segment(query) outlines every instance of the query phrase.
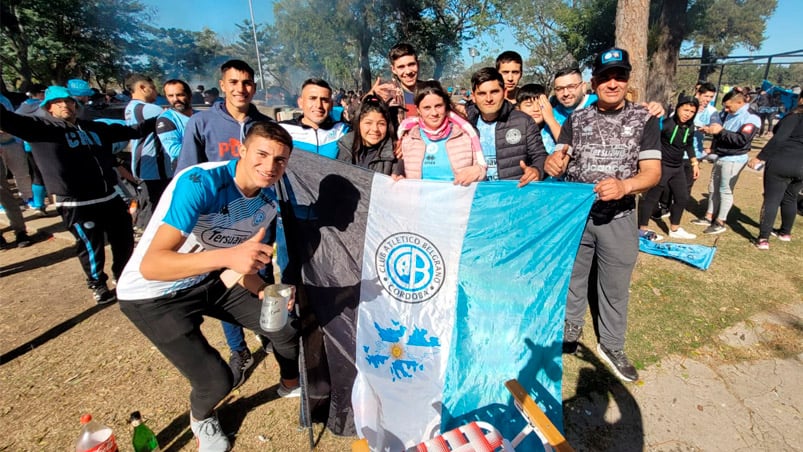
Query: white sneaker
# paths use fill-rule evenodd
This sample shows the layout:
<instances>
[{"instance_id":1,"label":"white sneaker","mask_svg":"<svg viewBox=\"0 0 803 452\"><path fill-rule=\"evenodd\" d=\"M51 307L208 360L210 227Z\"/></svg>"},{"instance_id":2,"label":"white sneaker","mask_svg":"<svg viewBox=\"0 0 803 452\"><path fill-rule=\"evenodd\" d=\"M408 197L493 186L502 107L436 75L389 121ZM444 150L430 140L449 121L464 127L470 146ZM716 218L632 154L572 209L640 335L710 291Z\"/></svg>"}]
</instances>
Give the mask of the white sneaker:
<instances>
[{"instance_id":1,"label":"white sneaker","mask_svg":"<svg viewBox=\"0 0 803 452\"><path fill-rule=\"evenodd\" d=\"M211 417L198 421L194 420L191 415L191 429L196 439L199 452L225 452L230 450L230 444L228 438L224 433L214 412Z\"/></svg>"},{"instance_id":2,"label":"white sneaker","mask_svg":"<svg viewBox=\"0 0 803 452\"><path fill-rule=\"evenodd\" d=\"M287 398L297 398L301 396L301 387L297 386L292 389L286 387L283 382L280 381L279 386L277 390L278 397Z\"/></svg>"},{"instance_id":3,"label":"white sneaker","mask_svg":"<svg viewBox=\"0 0 803 452\"><path fill-rule=\"evenodd\" d=\"M694 239L697 237L695 234L689 233L686 231L681 227L674 231L670 230L669 235L670 238L679 239L690 239L688 240Z\"/></svg>"}]
</instances>

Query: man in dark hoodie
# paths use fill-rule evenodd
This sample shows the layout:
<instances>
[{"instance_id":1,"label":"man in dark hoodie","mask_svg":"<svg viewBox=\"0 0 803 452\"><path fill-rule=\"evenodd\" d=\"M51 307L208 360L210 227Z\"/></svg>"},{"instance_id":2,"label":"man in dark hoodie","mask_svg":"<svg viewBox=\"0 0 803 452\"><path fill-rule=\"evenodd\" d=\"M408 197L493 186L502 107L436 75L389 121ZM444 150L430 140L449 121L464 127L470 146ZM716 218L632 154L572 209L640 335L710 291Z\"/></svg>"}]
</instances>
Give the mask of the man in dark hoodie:
<instances>
[{"instance_id":1,"label":"man in dark hoodie","mask_svg":"<svg viewBox=\"0 0 803 452\"><path fill-rule=\"evenodd\" d=\"M243 61L234 59L226 62L221 66L221 79L218 84L225 95L225 101L214 103L209 109L192 115L187 122L176 168L176 174L190 166L205 162L216 162L232 160L240 157L239 150L251 125L261 121L274 122L271 118L261 113L251 102L256 91L253 68ZM246 342L242 327L224 321L222 323L226 340L231 352L229 364L233 373L236 387L244 381L245 371L252 366L254 361ZM271 230L266 233L266 243L273 243L275 231ZM267 351L268 338L263 338L263 345ZM273 272L269 263L267 272Z\"/></svg>"},{"instance_id":2,"label":"man in dark hoodie","mask_svg":"<svg viewBox=\"0 0 803 452\"><path fill-rule=\"evenodd\" d=\"M111 151L113 143L141 137L153 132L157 119L153 118L135 126L111 125L77 118L77 104L65 87L51 86L46 91L41 107L48 115L34 117L17 115L4 108L0 109L0 129L29 142L49 192L54 195L54 202L66 228L74 235L79 259L87 276L87 283L97 303L103 304L115 301L115 296L107 287L107 276L104 272L105 253L104 248L107 238L111 248L113 260L112 271L115 280L121 273L133 250L134 241L131 216L115 188L117 177L112 167L116 164Z\"/></svg>"},{"instance_id":3,"label":"man in dark hoodie","mask_svg":"<svg viewBox=\"0 0 803 452\"><path fill-rule=\"evenodd\" d=\"M472 92L476 103L468 104L467 109L468 119L478 130L483 151L488 167L487 174L488 180L505 180L518 179L521 186L541 179L547 154L538 127L532 118L520 111L516 110L505 98L505 82L501 74L494 68L488 67L479 70L472 77Z\"/></svg>"}]
</instances>

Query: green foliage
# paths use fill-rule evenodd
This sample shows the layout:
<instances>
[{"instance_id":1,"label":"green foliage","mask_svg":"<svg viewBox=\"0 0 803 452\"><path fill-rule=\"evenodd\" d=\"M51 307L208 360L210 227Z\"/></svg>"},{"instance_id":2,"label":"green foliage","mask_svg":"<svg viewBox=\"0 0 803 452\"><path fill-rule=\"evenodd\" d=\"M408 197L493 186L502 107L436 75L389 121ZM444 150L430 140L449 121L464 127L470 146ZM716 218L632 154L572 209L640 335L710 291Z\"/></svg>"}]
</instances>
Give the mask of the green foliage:
<instances>
[{"instance_id":1,"label":"green foliage","mask_svg":"<svg viewBox=\"0 0 803 452\"><path fill-rule=\"evenodd\" d=\"M738 45L744 45L752 49L758 49L763 41L766 23L777 7L777 0L697 0L689 9L690 25L688 39L700 45L709 47L714 55L726 56Z\"/></svg>"},{"instance_id":2,"label":"green foliage","mask_svg":"<svg viewBox=\"0 0 803 452\"><path fill-rule=\"evenodd\" d=\"M157 79L164 80L172 78L191 80L194 75L207 72L221 63L223 46L219 42L215 33L207 28L199 32L173 28L168 29L162 28L152 32L152 42L159 44L148 46L143 53L149 57L141 64L132 65L131 69L148 74Z\"/></svg>"},{"instance_id":3,"label":"green foliage","mask_svg":"<svg viewBox=\"0 0 803 452\"><path fill-rule=\"evenodd\" d=\"M566 44L557 33L562 29L556 18L565 13L565 3L560 0L546 0L537 2L521 0L509 1L499 2L498 7L508 21L508 25L512 30L517 42L528 50L530 58L525 63L524 68L523 81L539 83L548 86L552 80L553 75L560 69L567 65L567 58L574 59L569 52Z\"/></svg>"},{"instance_id":4,"label":"green foliage","mask_svg":"<svg viewBox=\"0 0 803 452\"><path fill-rule=\"evenodd\" d=\"M560 27L557 33L577 62L581 65L590 65L595 55L615 44L615 24L617 0L578 0L573 3L573 8L566 5L556 9L555 21Z\"/></svg>"},{"instance_id":5,"label":"green foliage","mask_svg":"<svg viewBox=\"0 0 803 452\"><path fill-rule=\"evenodd\" d=\"M120 79L127 63L124 56L140 55L148 29L149 13L142 4L134 0L98 0L91 2L72 0L49 1L41 0L19 0L0 4L0 59L8 76L18 77L27 82L34 80L46 83L62 83L72 77L83 77L93 74L101 84L110 79Z\"/></svg>"},{"instance_id":6,"label":"green foliage","mask_svg":"<svg viewBox=\"0 0 803 452\"><path fill-rule=\"evenodd\" d=\"M379 33L374 17L370 10L364 11L368 14L362 18L369 29L364 31L360 28L357 21L360 17L356 11L368 6L367 2L360 0L341 0L334 2L322 0L281 0L274 4L275 23L272 29L277 50L268 60L268 64L287 69L277 72L294 76L289 84L297 88L304 79L309 76L321 77L336 85L353 84L354 76L360 66L359 57L362 45L369 44L371 33Z\"/></svg>"}]
</instances>

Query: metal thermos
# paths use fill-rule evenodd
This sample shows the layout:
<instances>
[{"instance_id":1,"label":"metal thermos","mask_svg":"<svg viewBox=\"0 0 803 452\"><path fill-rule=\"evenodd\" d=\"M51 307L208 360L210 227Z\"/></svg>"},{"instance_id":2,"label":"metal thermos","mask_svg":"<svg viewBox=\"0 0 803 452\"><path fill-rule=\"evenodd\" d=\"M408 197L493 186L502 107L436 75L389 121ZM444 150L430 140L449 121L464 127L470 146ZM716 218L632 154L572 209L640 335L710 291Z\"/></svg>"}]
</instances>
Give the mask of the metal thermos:
<instances>
[{"instance_id":1,"label":"metal thermos","mask_svg":"<svg viewBox=\"0 0 803 452\"><path fill-rule=\"evenodd\" d=\"M287 305L290 299L292 292L292 286L285 284L272 284L264 288L261 313L260 318L260 325L261 329L267 332L276 332L281 330L286 325L288 318L288 310Z\"/></svg>"}]
</instances>

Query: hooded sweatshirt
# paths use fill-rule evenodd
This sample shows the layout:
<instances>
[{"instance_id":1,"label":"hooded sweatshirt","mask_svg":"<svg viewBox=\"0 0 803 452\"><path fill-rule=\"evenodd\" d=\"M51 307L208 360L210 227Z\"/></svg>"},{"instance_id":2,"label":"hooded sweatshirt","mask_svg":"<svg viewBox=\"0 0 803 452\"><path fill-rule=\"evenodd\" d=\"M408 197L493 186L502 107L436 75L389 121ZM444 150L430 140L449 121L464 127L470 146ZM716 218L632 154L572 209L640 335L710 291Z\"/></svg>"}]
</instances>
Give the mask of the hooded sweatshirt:
<instances>
[{"instance_id":1,"label":"hooded sweatshirt","mask_svg":"<svg viewBox=\"0 0 803 452\"><path fill-rule=\"evenodd\" d=\"M677 113L677 108L686 104L691 104L698 108L699 104L697 98L685 97L679 98L676 108L675 114L663 121L661 136L661 162L663 166L675 168L680 167L683 163L684 155L690 159L695 158L694 143L694 117L683 123L681 123Z\"/></svg>"},{"instance_id":2,"label":"hooded sweatshirt","mask_svg":"<svg viewBox=\"0 0 803 452\"><path fill-rule=\"evenodd\" d=\"M192 115L187 123L182 143L182 148L177 163L176 172L193 165L204 162L210 161L214 162L231 160L240 157L239 149L252 123L260 121L275 122L271 118L261 113L253 104L249 105L249 109L243 122L238 122L227 110L224 102L217 102L207 110Z\"/></svg>"}]
</instances>

